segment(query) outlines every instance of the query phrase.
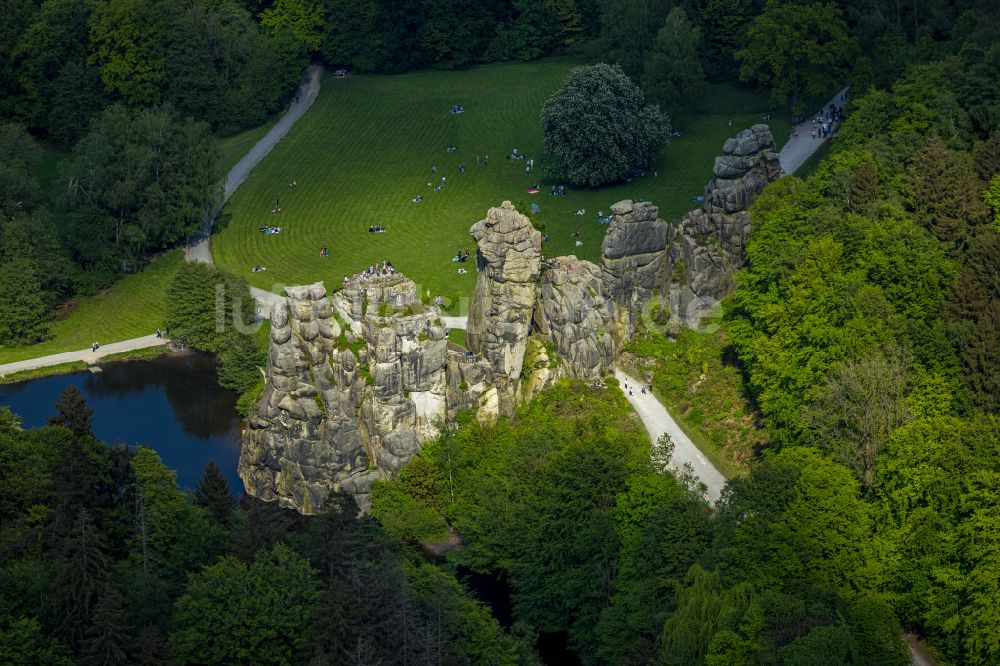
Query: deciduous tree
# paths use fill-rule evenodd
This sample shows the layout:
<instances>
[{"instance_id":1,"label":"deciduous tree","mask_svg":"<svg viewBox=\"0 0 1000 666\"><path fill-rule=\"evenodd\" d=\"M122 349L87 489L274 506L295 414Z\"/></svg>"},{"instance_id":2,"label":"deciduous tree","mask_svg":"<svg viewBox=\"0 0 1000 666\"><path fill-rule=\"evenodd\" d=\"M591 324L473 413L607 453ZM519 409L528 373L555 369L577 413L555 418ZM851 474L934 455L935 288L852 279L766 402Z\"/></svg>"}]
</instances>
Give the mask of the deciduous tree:
<instances>
[{"instance_id":1,"label":"deciduous tree","mask_svg":"<svg viewBox=\"0 0 1000 666\"><path fill-rule=\"evenodd\" d=\"M639 168L651 166L667 139L671 125L656 105L646 105L642 91L627 77L619 66L601 64L574 69L558 91L543 105L541 117L542 130L546 150L554 155L558 171L572 183L590 186L597 186L626 178Z\"/></svg>"},{"instance_id":2,"label":"deciduous tree","mask_svg":"<svg viewBox=\"0 0 1000 666\"><path fill-rule=\"evenodd\" d=\"M785 104L795 113L802 112L802 95L825 93L842 85L847 74L855 46L848 34L848 28L839 6L831 2L825 3L817 2L803 3L772 0L753 21L748 29L746 46L735 54L740 63L740 79L753 80L771 88L773 101Z\"/></svg>"}]
</instances>

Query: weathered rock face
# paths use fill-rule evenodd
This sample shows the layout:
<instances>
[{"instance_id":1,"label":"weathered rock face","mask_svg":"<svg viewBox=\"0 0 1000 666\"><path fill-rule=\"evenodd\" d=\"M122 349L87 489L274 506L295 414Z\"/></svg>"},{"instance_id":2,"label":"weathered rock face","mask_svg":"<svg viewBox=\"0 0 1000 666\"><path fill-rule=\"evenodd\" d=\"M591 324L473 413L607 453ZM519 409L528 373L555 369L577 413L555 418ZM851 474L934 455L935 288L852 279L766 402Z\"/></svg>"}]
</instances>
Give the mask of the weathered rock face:
<instances>
[{"instance_id":1,"label":"weathered rock face","mask_svg":"<svg viewBox=\"0 0 1000 666\"><path fill-rule=\"evenodd\" d=\"M602 270L591 262L578 260L574 255L546 261L541 280L535 312L535 330L552 341L555 348L568 365L568 376L591 380L599 379L609 372L614 362L615 344L611 333L615 323L613 305L602 294Z\"/></svg>"},{"instance_id":2,"label":"weathered rock face","mask_svg":"<svg viewBox=\"0 0 1000 666\"><path fill-rule=\"evenodd\" d=\"M666 246L667 224L658 217L658 209L649 202L638 203L626 199L611 206L612 215L602 248L602 272L603 294L614 306L615 315L614 338L620 343L629 338L635 330L640 309L657 290L665 263L664 250Z\"/></svg>"},{"instance_id":3,"label":"weathered rock face","mask_svg":"<svg viewBox=\"0 0 1000 666\"><path fill-rule=\"evenodd\" d=\"M371 480L397 474L405 462L418 452L423 441L437 435L436 426L448 417L447 334L436 308L425 308L419 301L413 282L396 273L365 279L357 276L330 300L322 284L288 288L286 301L273 306L267 382L244 433L239 472L249 494L309 513L317 512L331 489L353 493L363 510L369 505ZM474 406L479 395L455 388L454 399L463 405Z\"/></svg>"},{"instance_id":4,"label":"weathered rock face","mask_svg":"<svg viewBox=\"0 0 1000 666\"><path fill-rule=\"evenodd\" d=\"M674 324L696 327L733 288L732 274L746 263L746 240L751 228L747 207L767 184L779 178L782 172L770 129L766 125L758 124L725 141L722 155L716 158L712 177L705 189L703 207L688 213L675 225L671 225L666 265L661 290Z\"/></svg>"},{"instance_id":5,"label":"weathered rock face","mask_svg":"<svg viewBox=\"0 0 1000 666\"><path fill-rule=\"evenodd\" d=\"M309 513L321 507L329 491L335 488L362 491L369 483L369 459L363 435L354 416L363 383L359 386L358 361L351 351L333 352L335 340L341 333L322 284L318 283L310 286L289 288L287 302L275 304L272 309L267 381L259 401L248 417L248 428L244 433L239 472L249 494Z\"/></svg>"},{"instance_id":6,"label":"weathered rock face","mask_svg":"<svg viewBox=\"0 0 1000 666\"><path fill-rule=\"evenodd\" d=\"M478 277L468 319L467 338L470 350L484 358L491 368L500 413L509 414L513 412L535 301L535 285L540 269L541 235L525 216L516 211L508 200L489 210L485 219L473 225L470 232L478 243L477 259Z\"/></svg>"}]
</instances>

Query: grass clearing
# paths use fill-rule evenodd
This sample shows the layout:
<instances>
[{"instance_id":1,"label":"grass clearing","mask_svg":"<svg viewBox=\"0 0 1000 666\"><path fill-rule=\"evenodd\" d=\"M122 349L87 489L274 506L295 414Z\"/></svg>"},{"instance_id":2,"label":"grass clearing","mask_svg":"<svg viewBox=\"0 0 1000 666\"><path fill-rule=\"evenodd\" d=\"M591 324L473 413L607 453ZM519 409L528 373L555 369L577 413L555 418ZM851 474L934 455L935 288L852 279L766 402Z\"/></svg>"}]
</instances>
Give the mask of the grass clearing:
<instances>
[{"instance_id":1,"label":"grass clearing","mask_svg":"<svg viewBox=\"0 0 1000 666\"><path fill-rule=\"evenodd\" d=\"M464 348L468 348L467 337L467 331L463 329L453 328L448 330L448 338L449 342L456 344Z\"/></svg>"},{"instance_id":2,"label":"grass clearing","mask_svg":"<svg viewBox=\"0 0 1000 666\"><path fill-rule=\"evenodd\" d=\"M173 277L183 262L183 251L172 250L157 257L141 272L125 276L105 292L82 300L65 316L53 322L50 328L50 339L34 345L15 347L0 347L0 364L7 363L63 352L84 349L96 340L106 344L154 333L157 327L163 327L166 304L166 291Z\"/></svg>"},{"instance_id":3,"label":"grass clearing","mask_svg":"<svg viewBox=\"0 0 1000 666\"><path fill-rule=\"evenodd\" d=\"M690 199L701 194L726 137L761 120L769 106L767 97L732 85L720 91L719 109L673 122L685 135L672 139L652 171L632 181L598 189L569 189L564 197L549 196L549 188L559 182L544 175L539 113L542 105L578 63L568 59L548 59L540 62L487 65L459 72L430 70L392 76L325 77L321 94L310 110L267 156L229 201L230 222L212 239L216 263L245 277L255 286L277 292L285 285L324 281L334 289L348 276L386 258L420 285L423 293L441 294L450 313L462 313L461 299L470 297L475 283L475 269L461 276L451 258L458 249L474 250L468 230L488 209L508 198L525 211L533 200L542 208L534 217L550 236L542 251L549 256L571 254L598 261L605 228L596 217L617 200L642 198L657 203L664 219L674 219L698 205ZM525 162L505 159L514 149L537 160L534 173L525 175ZM771 125L780 144L788 136L789 124L776 113ZM280 225L281 234L259 234L260 225ZM455 116L448 112L453 102L464 106L466 112ZM387 233L371 234L366 231L373 224L385 225ZM532 196L525 191L537 179L542 192ZM427 187L427 182L438 185L443 176L447 181L440 192ZM489 166L477 166L476 158L489 155ZM271 213L278 198L284 211ZM329 247L329 258L319 256L323 246ZM418 193L425 199L418 204L411 201ZM251 274L254 264L267 270Z\"/></svg>"},{"instance_id":4,"label":"grass clearing","mask_svg":"<svg viewBox=\"0 0 1000 666\"><path fill-rule=\"evenodd\" d=\"M140 360L144 360L161 357L175 352L167 344L154 347L150 347L111 354L100 358L96 365L102 365L107 363Z\"/></svg>"}]
</instances>

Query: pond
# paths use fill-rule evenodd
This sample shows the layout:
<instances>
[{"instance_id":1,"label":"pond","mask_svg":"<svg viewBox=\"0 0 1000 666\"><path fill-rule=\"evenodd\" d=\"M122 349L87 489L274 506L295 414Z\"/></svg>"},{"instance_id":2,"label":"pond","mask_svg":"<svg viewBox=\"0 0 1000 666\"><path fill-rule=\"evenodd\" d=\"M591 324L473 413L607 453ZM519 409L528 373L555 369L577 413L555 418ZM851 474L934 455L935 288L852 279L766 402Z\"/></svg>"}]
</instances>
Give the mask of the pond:
<instances>
[{"instance_id":1,"label":"pond","mask_svg":"<svg viewBox=\"0 0 1000 666\"><path fill-rule=\"evenodd\" d=\"M85 397L88 407L94 410L92 432L100 439L108 443L142 444L156 450L166 466L176 471L180 488L195 488L208 461L215 461L227 480L235 497L243 496L243 485L237 474L240 445L241 419L235 409L238 394L218 387L214 359L210 356L187 352L151 359L106 364L99 373L85 372L40 378L14 384L0 385L0 405L8 406L21 417L23 426L30 429L44 426L48 417L55 414L54 404L66 386L75 385Z\"/></svg>"}]
</instances>

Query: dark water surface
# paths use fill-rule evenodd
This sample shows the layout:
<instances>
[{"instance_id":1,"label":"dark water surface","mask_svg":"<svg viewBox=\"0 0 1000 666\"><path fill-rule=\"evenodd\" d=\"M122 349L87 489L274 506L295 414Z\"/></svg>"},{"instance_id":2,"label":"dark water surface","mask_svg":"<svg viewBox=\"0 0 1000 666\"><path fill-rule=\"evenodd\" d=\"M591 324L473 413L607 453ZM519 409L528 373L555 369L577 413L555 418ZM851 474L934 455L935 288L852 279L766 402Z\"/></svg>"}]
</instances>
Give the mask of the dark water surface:
<instances>
[{"instance_id":1,"label":"dark water surface","mask_svg":"<svg viewBox=\"0 0 1000 666\"><path fill-rule=\"evenodd\" d=\"M89 408L94 410L92 430L98 438L110 444L118 442L144 445L156 450L166 466L176 471L180 488L192 488L197 485L206 464L213 460L225 476L234 495L243 496L243 486L236 472L240 449L240 418L235 409L237 393L220 388L217 383L214 358L194 353L182 353L151 359L106 364L100 373L85 372L41 378L15 384L0 385L0 405L10 406L21 418L25 429L45 426L47 417L55 414L54 405L64 388L73 384L84 394Z\"/></svg>"}]
</instances>

